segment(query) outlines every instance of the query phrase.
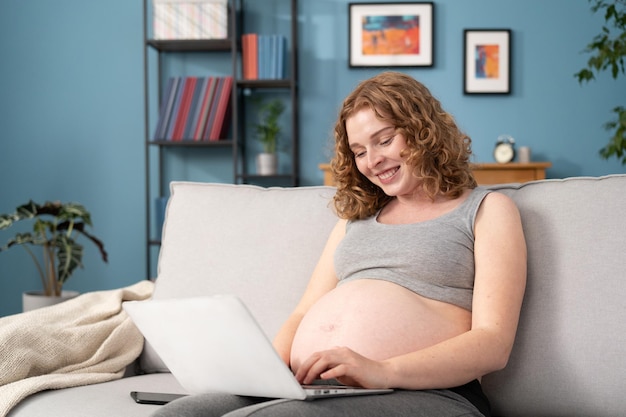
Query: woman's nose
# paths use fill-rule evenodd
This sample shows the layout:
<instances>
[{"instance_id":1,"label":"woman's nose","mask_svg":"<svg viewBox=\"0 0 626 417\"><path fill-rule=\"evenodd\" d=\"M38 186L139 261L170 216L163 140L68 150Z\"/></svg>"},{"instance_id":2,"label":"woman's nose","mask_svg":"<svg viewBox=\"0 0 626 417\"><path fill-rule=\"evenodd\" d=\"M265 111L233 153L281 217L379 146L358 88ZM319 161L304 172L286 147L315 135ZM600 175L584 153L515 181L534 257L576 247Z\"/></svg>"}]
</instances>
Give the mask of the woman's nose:
<instances>
[{"instance_id":1,"label":"woman's nose","mask_svg":"<svg viewBox=\"0 0 626 417\"><path fill-rule=\"evenodd\" d=\"M368 168L371 169L375 168L383 159L382 153L375 151L372 150L367 153L368 159Z\"/></svg>"}]
</instances>

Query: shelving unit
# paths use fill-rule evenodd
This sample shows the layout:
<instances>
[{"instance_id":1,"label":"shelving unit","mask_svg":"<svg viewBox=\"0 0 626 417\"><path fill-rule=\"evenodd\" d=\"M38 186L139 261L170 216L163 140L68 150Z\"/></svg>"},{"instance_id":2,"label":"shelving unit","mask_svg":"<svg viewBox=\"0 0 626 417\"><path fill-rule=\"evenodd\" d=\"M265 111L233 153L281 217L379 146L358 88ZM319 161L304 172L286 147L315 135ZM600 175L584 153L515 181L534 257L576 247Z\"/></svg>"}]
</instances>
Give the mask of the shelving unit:
<instances>
[{"instance_id":1,"label":"shelving unit","mask_svg":"<svg viewBox=\"0 0 626 417\"><path fill-rule=\"evenodd\" d=\"M260 183L264 185L274 183L290 186L299 186L299 145L298 72L298 59L297 0L282 0L290 2L290 43L287 72L288 78L279 80L246 80L240 78L241 70L241 59L234 59L232 73L237 74L234 91L233 102L234 108L238 110L233 112L233 137L236 142L235 149L237 153L234 159L241 164L235 173L235 182L240 183ZM291 169L289 173L270 176L261 176L255 175L248 170L249 159L247 153L246 139L250 139L245 133L245 97L243 93L247 90L262 92L280 91L289 93L289 101L291 105L291 128L289 135L291 139L290 148ZM231 26L237 35L232 40L232 50L241 49L240 40L245 28L245 0L234 0L230 3L242 13L231 13Z\"/></svg>"},{"instance_id":2,"label":"shelving unit","mask_svg":"<svg viewBox=\"0 0 626 417\"><path fill-rule=\"evenodd\" d=\"M156 230L155 199L168 195L168 183L173 180L184 180L188 178L168 178L164 170L165 159L168 153L178 149L194 149L193 152L222 152L230 150L233 183L248 183L262 185L299 186L299 158L298 73L297 0L274 0L278 2L288 2L290 9L290 29L287 53L287 78L278 80L242 80L241 34L246 33L245 15L246 3L256 0L228 0L228 39L187 40L156 40L149 37L152 21L150 0L144 0L144 49L145 123L146 195L147 265L148 277L154 277L153 265L160 242ZM232 68L229 74L233 76L231 103L232 108L229 138L216 141L177 141L152 139L156 122L154 111L160 105L165 78L162 68L167 59L180 59L181 54L205 54L223 60L231 59ZM246 109L249 96L266 93L284 96L290 108L290 127L284 132L288 139L289 157L288 172L281 172L277 175L257 176L252 168L252 156L250 151L251 133L246 131ZM157 53L157 64L150 62L150 50ZM211 68L207 67L205 76L213 75ZM156 82L158 87L155 95L151 82Z\"/></svg>"}]
</instances>

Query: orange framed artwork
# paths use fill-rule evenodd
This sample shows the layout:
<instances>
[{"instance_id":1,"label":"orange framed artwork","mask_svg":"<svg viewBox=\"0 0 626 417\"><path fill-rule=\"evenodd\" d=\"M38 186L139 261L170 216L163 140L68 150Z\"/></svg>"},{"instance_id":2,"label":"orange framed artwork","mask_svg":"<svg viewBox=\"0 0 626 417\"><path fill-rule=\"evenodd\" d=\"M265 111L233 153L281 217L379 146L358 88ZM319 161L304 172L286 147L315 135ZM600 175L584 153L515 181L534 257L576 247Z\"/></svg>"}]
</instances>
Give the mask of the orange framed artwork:
<instances>
[{"instance_id":1,"label":"orange framed artwork","mask_svg":"<svg viewBox=\"0 0 626 417\"><path fill-rule=\"evenodd\" d=\"M464 29L464 94L510 94L511 90L511 31L507 29Z\"/></svg>"},{"instance_id":2,"label":"orange framed artwork","mask_svg":"<svg viewBox=\"0 0 626 417\"><path fill-rule=\"evenodd\" d=\"M404 67L433 66L434 62L433 16L434 6L432 2L413 2L409 3L349 3L349 67Z\"/></svg>"}]
</instances>

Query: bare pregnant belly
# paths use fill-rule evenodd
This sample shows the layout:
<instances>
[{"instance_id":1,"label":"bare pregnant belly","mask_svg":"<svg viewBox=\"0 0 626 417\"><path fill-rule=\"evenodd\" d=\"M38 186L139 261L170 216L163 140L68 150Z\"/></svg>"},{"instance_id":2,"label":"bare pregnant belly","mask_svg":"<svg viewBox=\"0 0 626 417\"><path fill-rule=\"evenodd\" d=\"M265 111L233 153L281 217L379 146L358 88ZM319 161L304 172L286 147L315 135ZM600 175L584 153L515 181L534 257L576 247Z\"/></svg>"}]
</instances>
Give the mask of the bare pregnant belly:
<instances>
[{"instance_id":1,"label":"bare pregnant belly","mask_svg":"<svg viewBox=\"0 0 626 417\"><path fill-rule=\"evenodd\" d=\"M471 322L471 313L459 307L422 297L396 284L379 280L362 279L340 285L320 299L309 311L302 320L295 335L291 352L291 365L294 371L314 352L341 346L349 347L358 353L371 359L380 360L418 350L455 336L469 330Z\"/></svg>"}]
</instances>

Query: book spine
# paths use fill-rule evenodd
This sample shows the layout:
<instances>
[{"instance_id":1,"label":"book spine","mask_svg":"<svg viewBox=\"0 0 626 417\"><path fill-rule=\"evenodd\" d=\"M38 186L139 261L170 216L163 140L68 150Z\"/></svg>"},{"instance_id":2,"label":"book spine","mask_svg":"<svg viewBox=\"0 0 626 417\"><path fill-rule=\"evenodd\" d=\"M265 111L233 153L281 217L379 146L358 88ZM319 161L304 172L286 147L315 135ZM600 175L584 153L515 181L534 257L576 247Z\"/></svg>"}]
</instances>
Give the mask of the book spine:
<instances>
[{"instance_id":1,"label":"book spine","mask_svg":"<svg viewBox=\"0 0 626 417\"><path fill-rule=\"evenodd\" d=\"M257 51L258 61L257 59L258 67L258 79L265 79L265 42L266 38L265 35L257 35Z\"/></svg>"},{"instance_id":2,"label":"book spine","mask_svg":"<svg viewBox=\"0 0 626 417\"><path fill-rule=\"evenodd\" d=\"M259 79L258 72L258 34L252 34L251 41L251 50L252 48L251 55L251 79Z\"/></svg>"},{"instance_id":3,"label":"book spine","mask_svg":"<svg viewBox=\"0 0 626 417\"><path fill-rule=\"evenodd\" d=\"M210 140L212 129L216 115L218 102L220 96L224 81L224 77L217 77L216 80L215 90L213 96L205 128L203 135L203 140L207 141Z\"/></svg>"},{"instance_id":4,"label":"book spine","mask_svg":"<svg viewBox=\"0 0 626 417\"><path fill-rule=\"evenodd\" d=\"M166 123L166 115L169 99L172 89L174 85L174 78L170 77L167 82L165 90L163 95L161 99L161 104L157 124L153 136L153 140L159 140L162 136L163 128Z\"/></svg>"},{"instance_id":5,"label":"book spine","mask_svg":"<svg viewBox=\"0 0 626 417\"><path fill-rule=\"evenodd\" d=\"M191 103L183 137L184 140L193 140L193 133L196 126L200 108L199 102L204 91L204 85L206 78L202 77L197 78L195 85Z\"/></svg>"},{"instance_id":6,"label":"book spine","mask_svg":"<svg viewBox=\"0 0 626 417\"><path fill-rule=\"evenodd\" d=\"M184 79L183 77L177 77L177 86L176 91L173 98L172 106L170 114L168 118L168 124L163 136L161 139L168 140L172 140L172 137L175 125L178 112L182 98Z\"/></svg>"},{"instance_id":7,"label":"book spine","mask_svg":"<svg viewBox=\"0 0 626 417\"><path fill-rule=\"evenodd\" d=\"M206 87L206 91L203 100L201 113L199 118L199 122L194 134L194 140L198 141L202 139L205 128L209 114L210 108L214 93L216 81L214 77L209 77Z\"/></svg>"},{"instance_id":8,"label":"book spine","mask_svg":"<svg viewBox=\"0 0 626 417\"><path fill-rule=\"evenodd\" d=\"M286 75L285 66L286 58L287 40L285 36L281 35L278 40L277 59L277 79L284 79Z\"/></svg>"},{"instance_id":9,"label":"book spine","mask_svg":"<svg viewBox=\"0 0 626 417\"><path fill-rule=\"evenodd\" d=\"M214 120L212 126L209 140L216 141L222 138L225 128L225 121L228 107L230 103L230 99L232 91L232 85L233 79L230 75L226 77L223 77L220 89L219 99Z\"/></svg>"},{"instance_id":10,"label":"book spine","mask_svg":"<svg viewBox=\"0 0 626 417\"><path fill-rule=\"evenodd\" d=\"M194 77L187 77L184 82L183 93L177 117L172 139L176 141L182 140L185 125L188 114L191 97L193 90L195 79Z\"/></svg>"}]
</instances>

